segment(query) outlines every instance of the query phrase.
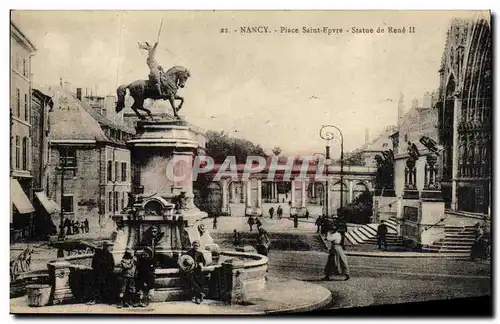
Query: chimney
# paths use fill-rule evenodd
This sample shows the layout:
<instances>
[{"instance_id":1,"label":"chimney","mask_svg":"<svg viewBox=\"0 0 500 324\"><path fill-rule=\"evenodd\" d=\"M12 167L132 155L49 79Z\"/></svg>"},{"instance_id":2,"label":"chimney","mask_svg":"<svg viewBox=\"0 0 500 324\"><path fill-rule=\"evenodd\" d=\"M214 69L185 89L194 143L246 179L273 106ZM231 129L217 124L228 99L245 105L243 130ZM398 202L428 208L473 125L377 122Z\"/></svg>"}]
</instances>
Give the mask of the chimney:
<instances>
[{"instance_id":1,"label":"chimney","mask_svg":"<svg viewBox=\"0 0 500 324\"><path fill-rule=\"evenodd\" d=\"M412 102L412 108L418 108L418 99L413 99Z\"/></svg>"},{"instance_id":2,"label":"chimney","mask_svg":"<svg viewBox=\"0 0 500 324\"><path fill-rule=\"evenodd\" d=\"M369 128L365 128L365 143L368 143L369 141Z\"/></svg>"},{"instance_id":3,"label":"chimney","mask_svg":"<svg viewBox=\"0 0 500 324\"><path fill-rule=\"evenodd\" d=\"M404 94L400 93L400 97L398 103L398 128L401 127L404 116L404 100L403 95Z\"/></svg>"},{"instance_id":4,"label":"chimney","mask_svg":"<svg viewBox=\"0 0 500 324\"><path fill-rule=\"evenodd\" d=\"M76 96L78 100L82 101L82 88L76 88Z\"/></svg>"}]
</instances>

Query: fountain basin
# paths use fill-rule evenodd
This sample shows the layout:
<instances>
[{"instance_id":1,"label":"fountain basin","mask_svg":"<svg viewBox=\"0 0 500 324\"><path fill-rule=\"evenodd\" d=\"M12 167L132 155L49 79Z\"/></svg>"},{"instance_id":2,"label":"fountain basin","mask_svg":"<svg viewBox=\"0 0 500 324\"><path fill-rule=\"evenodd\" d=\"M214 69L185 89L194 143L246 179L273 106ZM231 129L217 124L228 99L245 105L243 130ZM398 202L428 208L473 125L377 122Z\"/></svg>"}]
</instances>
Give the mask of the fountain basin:
<instances>
[{"instance_id":1,"label":"fountain basin","mask_svg":"<svg viewBox=\"0 0 500 324\"><path fill-rule=\"evenodd\" d=\"M268 261L267 257L253 253L230 251L221 251L218 263L205 267L204 272L206 278L205 293L207 298L235 304L244 302L244 298L249 298L253 292L259 291L265 288ZM49 262L48 266L51 280L51 304L57 304L77 302L82 302L91 298L92 270L91 265L92 254L84 254L65 257ZM184 300L189 299L189 291L186 286L183 274L178 268L156 268L155 274L153 302L162 302ZM114 278L112 280L116 283L120 273L118 267L123 251L113 251L115 262ZM184 251L176 251L159 251L158 254L179 255ZM118 296L118 285L114 284L113 296Z\"/></svg>"}]
</instances>

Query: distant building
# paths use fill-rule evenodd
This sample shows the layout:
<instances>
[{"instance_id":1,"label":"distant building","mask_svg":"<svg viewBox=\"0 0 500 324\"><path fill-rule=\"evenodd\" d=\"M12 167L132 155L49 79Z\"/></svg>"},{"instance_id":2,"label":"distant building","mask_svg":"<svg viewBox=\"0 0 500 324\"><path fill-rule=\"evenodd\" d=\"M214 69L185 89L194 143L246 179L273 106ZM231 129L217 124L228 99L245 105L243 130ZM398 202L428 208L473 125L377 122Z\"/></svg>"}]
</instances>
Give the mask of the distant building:
<instances>
[{"instance_id":1,"label":"distant building","mask_svg":"<svg viewBox=\"0 0 500 324\"><path fill-rule=\"evenodd\" d=\"M31 76L31 57L35 54L36 48L31 42L14 23L10 23L11 50L10 89L10 112L11 116L10 129L10 145L11 151L10 166L11 197L12 201L11 224L14 231L13 236L17 237L22 236L29 236L32 222L32 214L35 210L31 202L33 198L32 186L31 135L32 131L31 116L31 89L32 85Z\"/></svg>"},{"instance_id":2,"label":"distant building","mask_svg":"<svg viewBox=\"0 0 500 324\"><path fill-rule=\"evenodd\" d=\"M377 166L375 159L376 154L381 154L381 151L385 151L393 149L393 144L390 137L393 133L397 131L396 126L392 125L388 126L372 140L364 144L359 148L350 153L346 154L348 160L354 160L355 156L357 163L353 163L354 165L361 164L362 166L375 167Z\"/></svg>"},{"instance_id":3,"label":"distant building","mask_svg":"<svg viewBox=\"0 0 500 324\"><path fill-rule=\"evenodd\" d=\"M81 222L87 218L91 228L102 227L113 214L122 210L128 203L127 193L131 191L131 173L130 152L126 146L125 140L134 134L134 130L114 122L99 113L85 102L79 101L74 94L60 87L53 90L51 94L54 106L50 116L51 120L51 131L50 138L51 158L50 171L51 177L49 195L61 205L64 218ZM64 187L61 193L61 179L64 173ZM60 223L60 218L56 217L54 223Z\"/></svg>"}]
</instances>

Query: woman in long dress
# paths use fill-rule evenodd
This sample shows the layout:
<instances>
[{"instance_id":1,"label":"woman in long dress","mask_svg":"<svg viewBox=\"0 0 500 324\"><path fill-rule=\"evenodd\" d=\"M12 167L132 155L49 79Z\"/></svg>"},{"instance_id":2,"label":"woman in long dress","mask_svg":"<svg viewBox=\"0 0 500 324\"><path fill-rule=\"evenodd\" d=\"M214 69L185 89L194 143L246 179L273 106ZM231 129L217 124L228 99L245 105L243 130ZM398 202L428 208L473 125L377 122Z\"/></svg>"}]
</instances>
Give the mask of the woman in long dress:
<instances>
[{"instance_id":1,"label":"woman in long dress","mask_svg":"<svg viewBox=\"0 0 500 324\"><path fill-rule=\"evenodd\" d=\"M347 258L341 245L342 237L340 233L338 232L336 226L330 229L327 235L327 239L331 244L327 263L325 267L325 276L323 280L329 281L332 275L341 275L345 276L345 280L348 280L350 277L350 273Z\"/></svg>"}]
</instances>

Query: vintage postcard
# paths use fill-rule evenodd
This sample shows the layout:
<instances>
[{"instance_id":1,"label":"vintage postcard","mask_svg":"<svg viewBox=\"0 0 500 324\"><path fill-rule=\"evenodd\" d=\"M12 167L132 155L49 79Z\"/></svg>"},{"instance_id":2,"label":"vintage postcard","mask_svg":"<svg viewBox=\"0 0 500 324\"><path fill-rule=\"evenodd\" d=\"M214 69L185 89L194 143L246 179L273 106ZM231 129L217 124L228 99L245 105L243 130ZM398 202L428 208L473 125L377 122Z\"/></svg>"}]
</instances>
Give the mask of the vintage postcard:
<instances>
[{"instance_id":1,"label":"vintage postcard","mask_svg":"<svg viewBox=\"0 0 500 324\"><path fill-rule=\"evenodd\" d=\"M10 28L10 312L14 314L154 314L255 315L305 313L335 315L353 309L352 315L394 304L406 305L398 315L447 313L442 300L457 314L492 314L491 239L492 171L492 27L490 11L12 11Z\"/></svg>"}]
</instances>

